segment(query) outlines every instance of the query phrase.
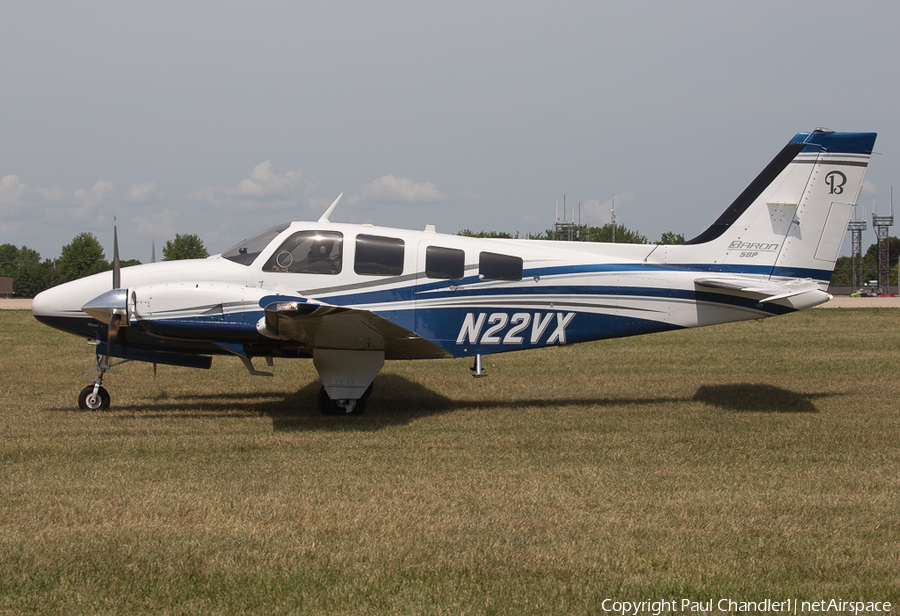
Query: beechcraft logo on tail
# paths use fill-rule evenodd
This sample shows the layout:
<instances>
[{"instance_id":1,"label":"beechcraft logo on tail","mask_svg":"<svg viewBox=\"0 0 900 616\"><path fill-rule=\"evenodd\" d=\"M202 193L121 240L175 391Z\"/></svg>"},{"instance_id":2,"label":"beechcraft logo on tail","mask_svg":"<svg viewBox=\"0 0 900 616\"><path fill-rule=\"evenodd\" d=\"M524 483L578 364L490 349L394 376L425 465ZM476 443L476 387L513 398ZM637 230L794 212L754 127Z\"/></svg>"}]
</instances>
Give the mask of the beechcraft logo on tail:
<instances>
[{"instance_id":1,"label":"beechcraft logo on tail","mask_svg":"<svg viewBox=\"0 0 900 616\"><path fill-rule=\"evenodd\" d=\"M843 173L839 171L832 171L825 176L825 182L830 188L829 194L843 194L843 187L847 181L847 176Z\"/></svg>"},{"instance_id":2,"label":"beechcraft logo on tail","mask_svg":"<svg viewBox=\"0 0 900 616\"><path fill-rule=\"evenodd\" d=\"M527 335L531 344L538 344L546 334L545 344L566 344L566 330L576 313L549 312L515 313L511 316L506 313L498 312L489 314L485 313L467 313L455 342L460 345L467 341L471 344L479 343L490 345L508 344L522 345Z\"/></svg>"}]
</instances>

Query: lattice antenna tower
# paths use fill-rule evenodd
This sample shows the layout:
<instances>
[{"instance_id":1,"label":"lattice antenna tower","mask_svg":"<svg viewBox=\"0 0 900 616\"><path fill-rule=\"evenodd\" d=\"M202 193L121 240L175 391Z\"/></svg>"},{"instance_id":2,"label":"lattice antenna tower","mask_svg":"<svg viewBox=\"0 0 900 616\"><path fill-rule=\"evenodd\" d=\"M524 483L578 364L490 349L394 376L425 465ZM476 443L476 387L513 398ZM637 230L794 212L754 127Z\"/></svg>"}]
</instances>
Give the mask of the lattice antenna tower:
<instances>
[{"instance_id":1,"label":"lattice antenna tower","mask_svg":"<svg viewBox=\"0 0 900 616\"><path fill-rule=\"evenodd\" d=\"M852 291L856 291L863 285L862 268L862 256L861 252L862 246L862 231L867 230L867 222L864 220L851 220L848 225L848 228L851 232L852 246L851 244L852 260Z\"/></svg>"},{"instance_id":2,"label":"lattice antenna tower","mask_svg":"<svg viewBox=\"0 0 900 616\"><path fill-rule=\"evenodd\" d=\"M888 216L878 216L873 211L873 227L876 233L878 245L878 280L879 292L886 293L889 280L890 263L889 260L889 229L893 224L892 188L891 190L891 203L890 208L891 214Z\"/></svg>"},{"instance_id":3,"label":"lattice antenna tower","mask_svg":"<svg viewBox=\"0 0 900 616\"><path fill-rule=\"evenodd\" d=\"M558 240L571 241L575 240L575 225L574 221L568 221L566 214L566 198L564 194L563 216L561 221L557 214L557 218L554 229L554 239Z\"/></svg>"}]
</instances>

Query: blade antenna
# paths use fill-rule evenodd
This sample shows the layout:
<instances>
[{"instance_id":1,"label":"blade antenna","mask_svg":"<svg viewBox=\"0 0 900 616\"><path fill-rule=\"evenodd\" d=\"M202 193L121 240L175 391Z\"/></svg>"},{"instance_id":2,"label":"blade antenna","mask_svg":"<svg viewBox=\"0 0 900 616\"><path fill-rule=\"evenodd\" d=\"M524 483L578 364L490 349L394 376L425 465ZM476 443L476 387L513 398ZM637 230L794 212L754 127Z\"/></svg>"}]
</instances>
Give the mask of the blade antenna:
<instances>
[{"instance_id":1,"label":"blade antenna","mask_svg":"<svg viewBox=\"0 0 900 616\"><path fill-rule=\"evenodd\" d=\"M340 193L338 196L325 212L318 220L319 223L329 223L329 217L336 207L342 197L343 193Z\"/></svg>"}]
</instances>

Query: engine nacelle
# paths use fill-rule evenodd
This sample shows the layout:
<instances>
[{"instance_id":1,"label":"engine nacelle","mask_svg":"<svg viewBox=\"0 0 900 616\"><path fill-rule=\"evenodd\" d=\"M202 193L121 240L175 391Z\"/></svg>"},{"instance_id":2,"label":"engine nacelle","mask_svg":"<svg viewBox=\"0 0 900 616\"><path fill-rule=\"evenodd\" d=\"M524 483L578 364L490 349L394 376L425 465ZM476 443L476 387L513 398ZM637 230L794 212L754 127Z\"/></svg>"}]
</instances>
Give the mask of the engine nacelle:
<instances>
[{"instance_id":1,"label":"engine nacelle","mask_svg":"<svg viewBox=\"0 0 900 616\"><path fill-rule=\"evenodd\" d=\"M257 323L264 315L263 307L273 301L272 291L248 286L223 283L194 281L142 286L127 289L127 312L130 325L154 335L183 339L214 340L220 336L224 339L244 338L250 340L258 338Z\"/></svg>"}]
</instances>

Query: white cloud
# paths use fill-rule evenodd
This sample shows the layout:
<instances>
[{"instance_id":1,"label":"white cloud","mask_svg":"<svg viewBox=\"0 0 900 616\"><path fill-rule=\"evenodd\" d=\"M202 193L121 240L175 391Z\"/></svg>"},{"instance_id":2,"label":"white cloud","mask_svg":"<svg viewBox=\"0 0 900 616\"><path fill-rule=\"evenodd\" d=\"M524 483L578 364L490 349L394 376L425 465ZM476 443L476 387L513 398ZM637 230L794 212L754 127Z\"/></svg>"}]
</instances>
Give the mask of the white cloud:
<instances>
[{"instance_id":1,"label":"white cloud","mask_svg":"<svg viewBox=\"0 0 900 616\"><path fill-rule=\"evenodd\" d=\"M152 199L156 193L156 186L155 182L146 182L133 184L127 196L128 201L139 204L144 204L152 200Z\"/></svg>"},{"instance_id":2,"label":"white cloud","mask_svg":"<svg viewBox=\"0 0 900 616\"><path fill-rule=\"evenodd\" d=\"M178 212L169 209L165 209L160 212L150 216L138 217L132 222L134 235L139 237L155 239L164 238L169 239L175 236L176 230L176 220L178 217Z\"/></svg>"},{"instance_id":3,"label":"white cloud","mask_svg":"<svg viewBox=\"0 0 900 616\"><path fill-rule=\"evenodd\" d=\"M90 189L80 189L69 191L59 187L49 188L33 188L23 182L15 175L8 175L0 179L0 220L6 221L40 218L50 221L65 220L85 221L96 217L99 209L111 201L113 194L113 183L100 180Z\"/></svg>"},{"instance_id":4,"label":"white cloud","mask_svg":"<svg viewBox=\"0 0 900 616\"><path fill-rule=\"evenodd\" d=\"M582 223L593 225L603 225L611 222L613 200L617 209L635 200L635 192L628 191L624 193L615 195L604 203L597 200L588 200L582 206L581 215ZM617 214L617 225L622 224L621 217ZM567 217L571 219L574 217L567 212Z\"/></svg>"},{"instance_id":5,"label":"white cloud","mask_svg":"<svg viewBox=\"0 0 900 616\"><path fill-rule=\"evenodd\" d=\"M26 185L20 182L18 176L12 175L5 175L0 181L0 206L4 207L8 205L15 204L21 199L27 189Z\"/></svg>"},{"instance_id":6,"label":"white cloud","mask_svg":"<svg viewBox=\"0 0 900 616\"><path fill-rule=\"evenodd\" d=\"M446 199L446 195L442 194L433 182L418 183L406 178L398 178L392 175L388 175L377 179L364 186L361 190L362 200L385 203L437 203Z\"/></svg>"},{"instance_id":7,"label":"white cloud","mask_svg":"<svg viewBox=\"0 0 900 616\"><path fill-rule=\"evenodd\" d=\"M190 194L194 199L219 205L238 204L244 205L248 204L281 206L286 205L296 205L313 189L318 185L317 181L304 181L300 171L290 171L282 175L274 174L272 162L267 160L255 166L248 178L241 180L236 186L211 186Z\"/></svg>"},{"instance_id":8,"label":"white cloud","mask_svg":"<svg viewBox=\"0 0 900 616\"><path fill-rule=\"evenodd\" d=\"M78 218L86 218L93 214L96 210L105 205L111 200L113 187L112 183L100 180L90 190L86 189L79 189L75 191L74 197L80 204L74 213Z\"/></svg>"}]
</instances>

